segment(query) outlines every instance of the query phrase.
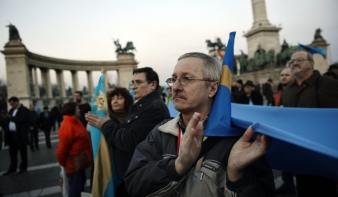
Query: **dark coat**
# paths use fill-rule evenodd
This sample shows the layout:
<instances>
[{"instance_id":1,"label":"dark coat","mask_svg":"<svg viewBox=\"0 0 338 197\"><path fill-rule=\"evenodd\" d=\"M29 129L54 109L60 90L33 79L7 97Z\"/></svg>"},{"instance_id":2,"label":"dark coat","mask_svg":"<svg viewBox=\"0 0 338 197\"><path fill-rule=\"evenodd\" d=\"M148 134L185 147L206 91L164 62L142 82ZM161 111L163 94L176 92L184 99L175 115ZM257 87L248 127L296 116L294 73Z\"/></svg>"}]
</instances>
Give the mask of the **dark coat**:
<instances>
[{"instance_id":1,"label":"dark coat","mask_svg":"<svg viewBox=\"0 0 338 197\"><path fill-rule=\"evenodd\" d=\"M153 193L162 194L175 189L175 187L171 187L173 181L178 182L184 178L186 174L184 175L179 175L175 169L175 160L177 157L177 135L179 126L178 121L178 116L176 118L170 121L166 120L152 130L146 139L136 147L134 155L125 177L125 183L129 193L133 196L146 196ZM241 180L241 184L233 185L232 186L231 190L238 192L238 196L258 197L271 196L275 196L274 180L271 168L263 156L246 169ZM226 167L229 155L233 145L241 136L236 137L223 137L205 154L204 159L207 160L215 160L221 163ZM180 125L180 129L184 132L185 128ZM162 195L153 195L157 197Z\"/></svg>"},{"instance_id":2,"label":"dark coat","mask_svg":"<svg viewBox=\"0 0 338 197\"><path fill-rule=\"evenodd\" d=\"M245 93L242 93L239 97L236 103L245 104L249 104L249 100L251 99L252 103L255 105L263 105L263 99L262 95L258 92L254 91L252 91L250 97L247 97Z\"/></svg>"},{"instance_id":3,"label":"dark coat","mask_svg":"<svg viewBox=\"0 0 338 197\"><path fill-rule=\"evenodd\" d=\"M264 83L263 86L263 94L264 96L268 96L272 97L273 95L273 91L271 85L268 83Z\"/></svg>"},{"instance_id":4,"label":"dark coat","mask_svg":"<svg viewBox=\"0 0 338 197\"><path fill-rule=\"evenodd\" d=\"M79 118L84 127L86 128L87 124L87 120L85 118L85 114L90 111L91 111L91 107L90 104L86 103L82 103L80 104L79 105L80 114Z\"/></svg>"},{"instance_id":5,"label":"dark coat","mask_svg":"<svg viewBox=\"0 0 338 197\"><path fill-rule=\"evenodd\" d=\"M16 127L16 131L19 137L19 143L22 145L28 145L28 141L29 125L29 110L21 104L17 111L16 115L13 117L12 115L14 111L13 107L9 112L10 116L9 121L11 121L15 123ZM11 132L10 130L9 132Z\"/></svg>"},{"instance_id":6,"label":"dark coat","mask_svg":"<svg viewBox=\"0 0 338 197\"><path fill-rule=\"evenodd\" d=\"M57 106L55 106L51 109L51 113L55 121L57 121L61 122L63 118L60 110Z\"/></svg>"},{"instance_id":7,"label":"dark coat","mask_svg":"<svg viewBox=\"0 0 338 197\"><path fill-rule=\"evenodd\" d=\"M38 130L39 128L39 117L36 111L30 111L29 114L30 112L30 117L29 115L30 120L29 123L30 127L33 127L33 130Z\"/></svg>"},{"instance_id":8,"label":"dark coat","mask_svg":"<svg viewBox=\"0 0 338 197\"><path fill-rule=\"evenodd\" d=\"M280 105L282 105L285 107L295 107L318 108L338 108L338 84L336 80L330 77L325 76L321 76L318 71L314 71L314 73L298 87L296 79L293 83L288 84L283 91L280 101Z\"/></svg>"},{"instance_id":9,"label":"dark coat","mask_svg":"<svg viewBox=\"0 0 338 197\"><path fill-rule=\"evenodd\" d=\"M55 122L54 123L54 119L51 113L49 111L48 114L47 118L45 114L44 113L44 112L41 112L39 118L40 125L40 129L43 131L47 131L51 130L52 127Z\"/></svg>"},{"instance_id":10,"label":"dark coat","mask_svg":"<svg viewBox=\"0 0 338 197\"><path fill-rule=\"evenodd\" d=\"M125 120L122 124L117 124L112 120L107 121L102 125L101 130L104 135L111 145L115 147L115 155L118 173L120 178L123 178L126 172L134 152L135 148L140 142L144 140L152 129L159 123L165 119L170 118L170 115L167 107L161 99L159 94L157 91L153 91L141 99L136 103L130 106L129 112Z\"/></svg>"}]
</instances>

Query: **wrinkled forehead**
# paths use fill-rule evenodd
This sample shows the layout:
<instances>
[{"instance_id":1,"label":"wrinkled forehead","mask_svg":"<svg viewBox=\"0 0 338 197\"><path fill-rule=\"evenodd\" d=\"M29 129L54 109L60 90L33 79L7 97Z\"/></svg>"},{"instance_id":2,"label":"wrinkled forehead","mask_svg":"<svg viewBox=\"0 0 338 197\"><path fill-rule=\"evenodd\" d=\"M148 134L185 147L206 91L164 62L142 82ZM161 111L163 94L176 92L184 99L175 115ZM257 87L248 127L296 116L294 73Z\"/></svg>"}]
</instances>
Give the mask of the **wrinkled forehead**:
<instances>
[{"instance_id":1,"label":"wrinkled forehead","mask_svg":"<svg viewBox=\"0 0 338 197\"><path fill-rule=\"evenodd\" d=\"M185 58L178 61L174 69L172 76L199 76L203 77L203 70L204 66L203 65L204 63L202 59L193 57L187 57L189 58Z\"/></svg>"},{"instance_id":2,"label":"wrinkled forehead","mask_svg":"<svg viewBox=\"0 0 338 197\"><path fill-rule=\"evenodd\" d=\"M307 53L303 51L297 51L299 52L295 52L291 57L291 59L295 59L300 58L307 59Z\"/></svg>"}]
</instances>

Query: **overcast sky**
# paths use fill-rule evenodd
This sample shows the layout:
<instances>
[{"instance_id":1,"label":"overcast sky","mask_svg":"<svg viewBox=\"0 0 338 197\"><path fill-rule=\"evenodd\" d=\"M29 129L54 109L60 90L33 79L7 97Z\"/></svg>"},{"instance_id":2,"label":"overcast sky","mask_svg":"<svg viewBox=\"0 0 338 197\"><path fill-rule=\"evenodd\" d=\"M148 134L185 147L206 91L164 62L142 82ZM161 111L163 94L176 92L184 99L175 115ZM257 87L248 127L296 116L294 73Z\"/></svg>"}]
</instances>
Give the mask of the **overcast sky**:
<instances>
[{"instance_id":1,"label":"overcast sky","mask_svg":"<svg viewBox=\"0 0 338 197\"><path fill-rule=\"evenodd\" d=\"M216 0L212 1L178 0L165 1L161 0L96 1L90 0L36 0L32 1L22 0L0 0L0 36L1 50L8 41L9 35L6 26L10 22L18 28L22 41L30 52L50 57L75 60L86 60L111 61L116 60L115 46L111 38L118 39L124 48L127 41L133 41L136 48L135 59L139 62L138 67L151 67L158 72L160 79L160 85L166 85L165 80L170 77L178 57L184 53L195 51L209 53L204 40L209 39L213 41L218 37L222 38L223 43L227 43L229 31L237 31L235 43L235 54L239 54L241 49L247 54L247 44L243 32L247 31L252 27L253 19L251 0ZM338 0L266 0L267 15L271 24L283 27L279 33L281 44L285 38L290 45L309 44L313 41L315 30L320 27L322 31L322 35L330 45L328 53L330 63L338 61L338 19L337 15ZM6 79L6 72L4 55L0 54L0 79ZM94 77L94 84L97 80L98 72ZM52 83L56 78L52 76Z\"/></svg>"}]
</instances>

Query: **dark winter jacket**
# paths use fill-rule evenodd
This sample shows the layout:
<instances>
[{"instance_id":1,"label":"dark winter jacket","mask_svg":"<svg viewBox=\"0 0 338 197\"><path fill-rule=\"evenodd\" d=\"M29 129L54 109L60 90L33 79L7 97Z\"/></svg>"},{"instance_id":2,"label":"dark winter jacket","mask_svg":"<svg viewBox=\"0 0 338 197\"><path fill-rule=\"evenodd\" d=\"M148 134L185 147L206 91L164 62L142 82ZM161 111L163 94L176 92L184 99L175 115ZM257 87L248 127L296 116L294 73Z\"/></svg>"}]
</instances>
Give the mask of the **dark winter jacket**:
<instances>
[{"instance_id":1,"label":"dark winter jacket","mask_svg":"<svg viewBox=\"0 0 338 197\"><path fill-rule=\"evenodd\" d=\"M177 157L177 140L179 126L183 133L185 128L178 124L178 117L169 121L167 120L161 123L158 127L154 128L145 140L136 147L134 155L124 179L129 193L133 196L146 196L151 194L154 196L160 196L171 191L176 189L176 183L183 179L185 175L182 176L177 173L175 169L175 160ZM246 169L243 177L235 183L227 182L227 187L232 191L237 192L237 196L253 196L258 197L271 196L275 196L274 180L271 169L264 157L262 157ZM228 158L233 145L240 137L222 137L211 150L205 154L204 159L207 160L215 160L221 162L225 167L227 164Z\"/></svg>"},{"instance_id":2,"label":"dark winter jacket","mask_svg":"<svg viewBox=\"0 0 338 197\"><path fill-rule=\"evenodd\" d=\"M54 119L51 113L50 112L46 113L49 115L45 115L44 111L43 113L42 111L39 116L40 128L43 131L50 131L52 127L55 122L54 123Z\"/></svg>"},{"instance_id":3,"label":"dark winter jacket","mask_svg":"<svg viewBox=\"0 0 338 197\"><path fill-rule=\"evenodd\" d=\"M336 80L330 77L325 76L321 76L319 72L315 70L313 74L307 79L298 87L296 79L293 83L288 84L283 91L280 101L280 105L282 105L285 107L295 107L318 108L338 108L338 84Z\"/></svg>"},{"instance_id":4,"label":"dark winter jacket","mask_svg":"<svg viewBox=\"0 0 338 197\"><path fill-rule=\"evenodd\" d=\"M161 99L159 94L156 90L141 99L130 107L129 112L125 120L122 124L116 124L112 119L103 124L101 128L102 133L104 134L109 143L115 147L115 155L118 173L120 178L123 178L126 172L134 152L135 148L140 142L144 140L153 128L159 123L165 119L170 118L169 112L167 107Z\"/></svg>"},{"instance_id":5,"label":"dark winter jacket","mask_svg":"<svg viewBox=\"0 0 338 197\"><path fill-rule=\"evenodd\" d=\"M30 120L29 123L30 127L33 127L33 130L38 130L39 128L39 117L36 111L31 111L29 112L30 116L29 115Z\"/></svg>"},{"instance_id":6,"label":"dark winter jacket","mask_svg":"<svg viewBox=\"0 0 338 197\"><path fill-rule=\"evenodd\" d=\"M249 100L251 99L252 103L255 105L263 105L263 99L262 95L258 92L254 91L252 91L250 97L246 97L248 96L243 92L239 97L237 102L235 103L245 104L249 104Z\"/></svg>"}]
</instances>

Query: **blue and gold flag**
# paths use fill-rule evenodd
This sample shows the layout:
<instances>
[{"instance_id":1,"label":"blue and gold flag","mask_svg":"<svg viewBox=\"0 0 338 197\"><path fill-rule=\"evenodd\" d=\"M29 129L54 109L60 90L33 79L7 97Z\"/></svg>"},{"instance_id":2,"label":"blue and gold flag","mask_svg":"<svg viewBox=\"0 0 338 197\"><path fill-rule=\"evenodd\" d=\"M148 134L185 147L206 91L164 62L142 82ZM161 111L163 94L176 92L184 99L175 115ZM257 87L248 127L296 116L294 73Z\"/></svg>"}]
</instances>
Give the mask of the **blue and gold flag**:
<instances>
[{"instance_id":1,"label":"blue and gold flag","mask_svg":"<svg viewBox=\"0 0 338 197\"><path fill-rule=\"evenodd\" d=\"M205 132L204 136L238 136L243 134L242 130L244 129L233 128L231 124L231 94L232 72L233 67L234 47L234 43L236 32L232 32L229 34L229 38L222 65L222 74L218 91L213 102L211 110L209 114L208 121Z\"/></svg>"},{"instance_id":2,"label":"blue and gold flag","mask_svg":"<svg viewBox=\"0 0 338 197\"><path fill-rule=\"evenodd\" d=\"M93 149L94 163L95 168L94 169L92 191L92 196L99 197L115 197L115 186L120 182L117 175L114 160L114 154L112 149L109 145L101 131L97 127L91 126L90 130L92 142ZM99 80L98 84L95 89L91 104L92 109L92 113L98 115L102 117L106 117L107 101L105 92L104 79L104 74L102 74Z\"/></svg>"}]
</instances>

